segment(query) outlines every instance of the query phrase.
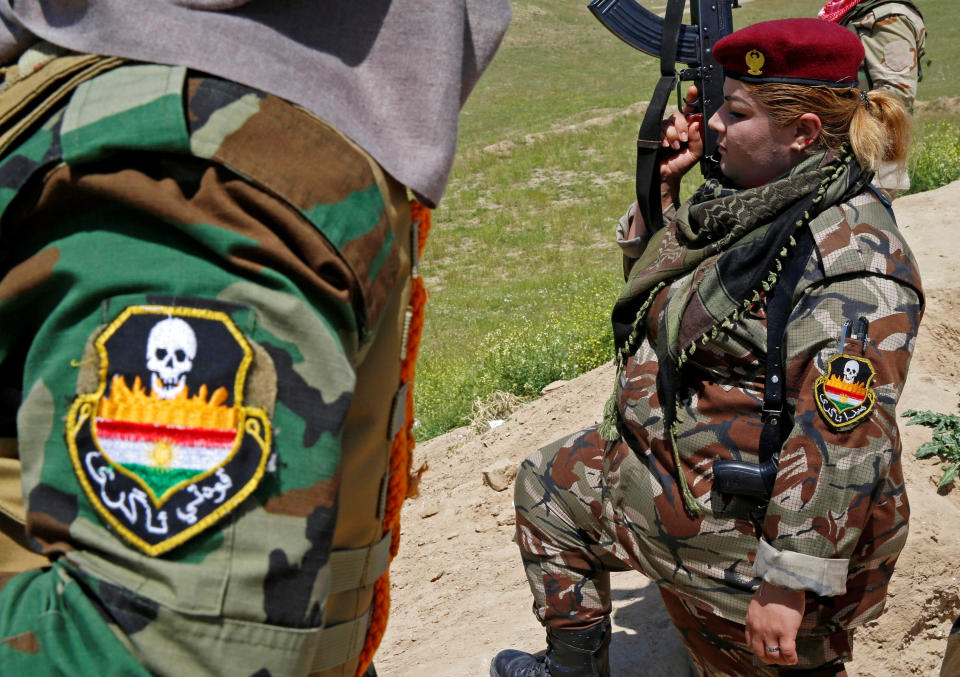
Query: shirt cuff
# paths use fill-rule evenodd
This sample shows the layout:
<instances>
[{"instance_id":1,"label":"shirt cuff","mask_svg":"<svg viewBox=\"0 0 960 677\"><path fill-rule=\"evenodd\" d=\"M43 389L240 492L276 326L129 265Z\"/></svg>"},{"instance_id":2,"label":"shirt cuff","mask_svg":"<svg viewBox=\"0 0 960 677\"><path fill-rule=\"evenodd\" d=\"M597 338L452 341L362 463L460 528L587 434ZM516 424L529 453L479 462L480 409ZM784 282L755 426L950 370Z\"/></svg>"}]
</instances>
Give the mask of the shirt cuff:
<instances>
[{"instance_id":1,"label":"shirt cuff","mask_svg":"<svg viewBox=\"0 0 960 677\"><path fill-rule=\"evenodd\" d=\"M821 596L835 596L846 592L846 584L849 567L849 559L827 559L790 551L779 551L764 540L760 540L754 565L754 572L766 582L788 589L797 590L807 590Z\"/></svg>"},{"instance_id":2,"label":"shirt cuff","mask_svg":"<svg viewBox=\"0 0 960 677\"><path fill-rule=\"evenodd\" d=\"M633 203L619 220L615 230L616 241L627 258L636 259L640 257L649 237L646 227L638 211L638 203Z\"/></svg>"}]
</instances>

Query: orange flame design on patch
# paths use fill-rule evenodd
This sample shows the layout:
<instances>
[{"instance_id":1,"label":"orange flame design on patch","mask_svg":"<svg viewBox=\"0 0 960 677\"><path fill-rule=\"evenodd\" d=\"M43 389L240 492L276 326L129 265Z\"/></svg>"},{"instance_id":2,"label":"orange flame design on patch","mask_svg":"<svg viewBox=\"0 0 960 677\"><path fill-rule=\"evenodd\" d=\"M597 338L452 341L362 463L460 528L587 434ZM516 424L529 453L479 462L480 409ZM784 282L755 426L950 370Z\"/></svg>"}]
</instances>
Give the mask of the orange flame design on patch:
<instances>
[{"instance_id":1,"label":"orange flame design on patch","mask_svg":"<svg viewBox=\"0 0 960 677\"><path fill-rule=\"evenodd\" d=\"M826 381L825 385L845 391L852 394L856 394L861 396L865 396L867 392L867 388L857 383L847 383L840 377L833 373Z\"/></svg>"},{"instance_id":2,"label":"orange flame design on patch","mask_svg":"<svg viewBox=\"0 0 960 677\"><path fill-rule=\"evenodd\" d=\"M114 375L111 384L111 396L100 400L98 416L102 418L160 425L194 428L223 429L235 430L237 418L235 408L223 405L229 396L225 387L217 388L209 397L206 384L201 384L196 395L189 397L187 387L173 399L162 399L152 394L147 395L138 375L135 379L130 389L122 375Z\"/></svg>"}]
</instances>

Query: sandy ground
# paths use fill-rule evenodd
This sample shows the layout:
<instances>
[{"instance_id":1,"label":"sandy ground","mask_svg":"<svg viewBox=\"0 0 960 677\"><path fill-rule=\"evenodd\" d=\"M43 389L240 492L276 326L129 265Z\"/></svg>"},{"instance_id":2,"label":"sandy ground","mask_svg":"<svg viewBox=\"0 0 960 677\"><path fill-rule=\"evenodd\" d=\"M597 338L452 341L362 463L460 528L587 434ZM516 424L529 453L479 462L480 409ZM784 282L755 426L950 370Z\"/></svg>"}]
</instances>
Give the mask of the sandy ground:
<instances>
[{"instance_id":1,"label":"sandy ground","mask_svg":"<svg viewBox=\"0 0 960 677\"><path fill-rule=\"evenodd\" d=\"M483 484L483 470L504 462L514 466L539 446L597 422L614 377L611 364L550 389L539 399L522 406L503 425L479 434L465 427L419 445L415 462L428 461L430 469L423 477L420 496L404 505L401 550L392 567L392 607L389 626L375 661L379 674L388 676L486 677L490 658L503 647L537 651L545 647L543 632L530 611L531 600L513 539L512 486L499 492ZM957 580L960 546L960 489L938 492L936 485L941 473L938 459L917 460L913 451L931 436L928 428L903 425L904 461L912 510L911 532L892 582L886 613L857 632L855 656L847 671L853 676L937 675L950 624L960 611ZM960 238L960 181L937 190L903 198L894 203L898 221L920 264L926 295L926 312L899 411L912 408L956 412L960 389L960 278L956 244ZM642 574L632 572L612 575L614 607L611 658L613 675L667 676L695 674L654 588Z\"/></svg>"}]
</instances>

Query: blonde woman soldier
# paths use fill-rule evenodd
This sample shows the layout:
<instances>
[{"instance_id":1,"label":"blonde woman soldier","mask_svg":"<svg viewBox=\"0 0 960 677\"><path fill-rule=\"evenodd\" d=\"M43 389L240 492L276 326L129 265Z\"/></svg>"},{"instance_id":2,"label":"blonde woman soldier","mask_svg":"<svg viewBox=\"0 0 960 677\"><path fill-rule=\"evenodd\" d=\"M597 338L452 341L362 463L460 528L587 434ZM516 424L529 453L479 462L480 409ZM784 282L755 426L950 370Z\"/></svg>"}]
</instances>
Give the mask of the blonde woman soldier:
<instances>
[{"instance_id":1,"label":"blonde woman soldier","mask_svg":"<svg viewBox=\"0 0 960 677\"><path fill-rule=\"evenodd\" d=\"M490 665L493 677L608 676L610 571L637 568L657 583L664 602L701 675L844 675L855 628L880 615L893 569L906 537L909 512L900 463L901 445L895 412L924 306L917 266L888 209L869 185L880 163L905 157L909 115L898 97L857 87L857 72L865 53L853 32L819 19L787 19L751 25L718 41L714 53L726 71L723 106L706 124L718 134L721 180L707 180L683 206L677 201L680 179L702 155L701 118L676 114L663 125L661 175L666 228L650 233L631 208L619 229L630 272L613 314L619 372L603 424L537 451L522 464L516 482L517 537L538 620L546 626L548 649L543 657L509 649L498 654Z\"/></svg>"}]
</instances>

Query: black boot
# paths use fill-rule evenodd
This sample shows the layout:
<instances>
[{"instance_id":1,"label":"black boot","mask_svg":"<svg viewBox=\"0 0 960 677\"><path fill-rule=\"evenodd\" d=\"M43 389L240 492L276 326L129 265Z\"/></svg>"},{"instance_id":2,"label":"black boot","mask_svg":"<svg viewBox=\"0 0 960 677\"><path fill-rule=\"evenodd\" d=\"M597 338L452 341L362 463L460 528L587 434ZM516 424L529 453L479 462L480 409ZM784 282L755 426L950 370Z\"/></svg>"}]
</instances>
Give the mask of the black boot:
<instances>
[{"instance_id":1,"label":"black boot","mask_svg":"<svg viewBox=\"0 0 960 677\"><path fill-rule=\"evenodd\" d=\"M566 630L557 630L547 627L547 651L542 657L515 650L505 650L497 654L491 663L490 677L609 677L608 649L611 633L609 617L601 622L586 629Z\"/></svg>"}]
</instances>

